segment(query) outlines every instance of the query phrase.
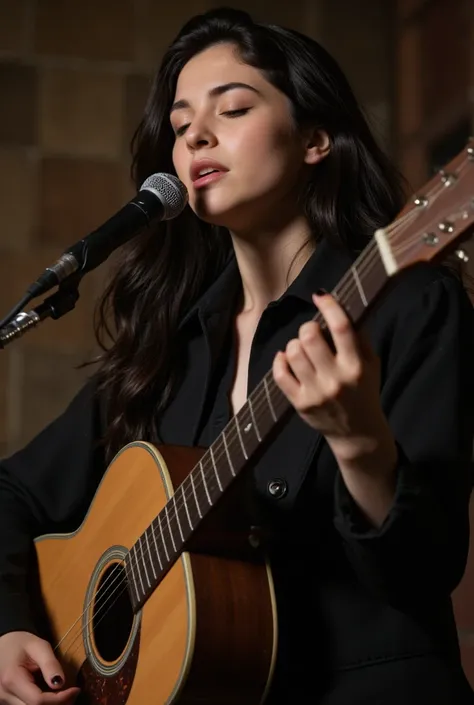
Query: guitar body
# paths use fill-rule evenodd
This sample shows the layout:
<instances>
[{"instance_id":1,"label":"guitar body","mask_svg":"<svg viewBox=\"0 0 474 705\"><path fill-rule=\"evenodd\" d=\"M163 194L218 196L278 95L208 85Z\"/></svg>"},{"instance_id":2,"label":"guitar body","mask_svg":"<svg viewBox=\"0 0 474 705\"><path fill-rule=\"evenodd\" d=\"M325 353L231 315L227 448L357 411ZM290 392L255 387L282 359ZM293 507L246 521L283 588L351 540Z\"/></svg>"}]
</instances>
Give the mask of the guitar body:
<instances>
[{"instance_id":1,"label":"guitar body","mask_svg":"<svg viewBox=\"0 0 474 705\"><path fill-rule=\"evenodd\" d=\"M83 691L78 702L90 705L155 705L174 704L256 705L265 699L273 673L277 643L276 612L271 573L264 559L255 554L254 560L194 551L183 552L136 615L132 609L123 566L124 555L172 496L174 490L202 455L201 450L176 447L155 448L146 443L134 443L125 447L107 469L82 526L73 534L41 536L35 543L41 603L51 633L50 638L70 683L77 683Z\"/></svg>"},{"instance_id":2,"label":"guitar body","mask_svg":"<svg viewBox=\"0 0 474 705\"><path fill-rule=\"evenodd\" d=\"M237 511L229 511L227 489L239 487L235 479L291 406L269 371L207 451L169 446L158 449L144 443L131 443L119 453L107 471L82 526L75 534L43 537L35 542L41 606L51 640L71 682L82 687L80 702L90 705L256 705L264 701L272 679L277 647L276 608L271 574L243 508L246 502L236 502ZM373 238L332 292L348 312L354 326L359 324L395 274L417 263L435 260L474 230L473 184L474 145L474 140L424 187L423 195L414 199L391 225L376 231ZM314 319L324 328L324 322L319 312Z\"/></svg>"}]
</instances>

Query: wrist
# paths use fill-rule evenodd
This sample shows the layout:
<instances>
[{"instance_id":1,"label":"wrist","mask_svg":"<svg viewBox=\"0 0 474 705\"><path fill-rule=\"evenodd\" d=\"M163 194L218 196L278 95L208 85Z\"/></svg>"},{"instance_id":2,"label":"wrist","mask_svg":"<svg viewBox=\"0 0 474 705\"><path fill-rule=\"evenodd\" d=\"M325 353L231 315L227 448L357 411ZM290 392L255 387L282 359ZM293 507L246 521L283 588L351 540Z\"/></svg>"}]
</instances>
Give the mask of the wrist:
<instances>
[{"instance_id":1,"label":"wrist","mask_svg":"<svg viewBox=\"0 0 474 705\"><path fill-rule=\"evenodd\" d=\"M342 451L342 457L338 457L337 448L334 453L343 482L354 501L373 526L380 527L388 515L396 495L398 459L398 448L392 436L385 438L370 438L366 442L352 446L352 452L348 452L347 447Z\"/></svg>"},{"instance_id":2,"label":"wrist","mask_svg":"<svg viewBox=\"0 0 474 705\"><path fill-rule=\"evenodd\" d=\"M398 461L398 449L394 438L388 426L378 433L369 435L351 436L335 439L327 438L328 442L341 470L349 472L358 472L370 475L389 475L394 472Z\"/></svg>"}]
</instances>

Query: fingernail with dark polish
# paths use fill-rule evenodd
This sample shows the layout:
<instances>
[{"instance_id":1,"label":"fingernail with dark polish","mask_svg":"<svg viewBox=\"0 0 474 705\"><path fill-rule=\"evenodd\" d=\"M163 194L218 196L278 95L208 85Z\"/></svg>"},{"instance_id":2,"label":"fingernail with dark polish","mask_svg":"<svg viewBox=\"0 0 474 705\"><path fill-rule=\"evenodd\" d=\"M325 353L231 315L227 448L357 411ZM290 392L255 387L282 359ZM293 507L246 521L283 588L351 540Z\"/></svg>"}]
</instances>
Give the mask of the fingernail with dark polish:
<instances>
[{"instance_id":1,"label":"fingernail with dark polish","mask_svg":"<svg viewBox=\"0 0 474 705\"><path fill-rule=\"evenodd\" d=\"M57 675L55 675L51 680L52 685L56 687L60 686L63 684L63 680L61 676Z\"/></svg>"},{"instance_id":2,"label":"fingernail with dark polish","mask_svg":"<svg viewBox=\"0 0 474 705\"><path fill-rule=\"evenodd\" d=\"M323 296L328 292L324 289L320 288L316 290L316 295L320 297L321 296Z\"/></svg>"}]
</instances>

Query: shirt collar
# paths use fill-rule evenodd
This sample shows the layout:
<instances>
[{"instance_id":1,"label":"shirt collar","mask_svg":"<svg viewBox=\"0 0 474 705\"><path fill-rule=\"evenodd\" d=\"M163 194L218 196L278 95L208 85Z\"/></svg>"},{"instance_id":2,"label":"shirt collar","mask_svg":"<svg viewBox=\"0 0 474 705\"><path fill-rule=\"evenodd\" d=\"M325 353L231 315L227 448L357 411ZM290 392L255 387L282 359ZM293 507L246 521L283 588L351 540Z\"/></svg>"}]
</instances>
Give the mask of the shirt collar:
<instances>
[{"instance_id":1,"label":"shirt collar","mask_svg":"<svg viewBox=\"0 0 474 705\"><path fill-rule=\"evenodd\" d=\"M206 317L233 307L241 285L240 275L233 249L222 271L211 285L194 303L184 316L180 323L179 328L181 328L200 314Z\"/></svg>"},{"instance_id":2,"label":"shirt collar","mask_svg":"<svg viewBox=\"0 0 474 705\"><path fill-rule=\"evenodd\" d=\"M331 243L326 239L322 239L317 245L314 251L298 275L281 297L279 301L292 297L313 305L312 295L320 289L330 292L337 284L351 264L351 258L346 250Z\"/></svg>"},{"instance_id":3,"label":"shirt collar","mask_svg":"<svg viewBox=\"0 0 474 705\"><path fill-rule=\"evenodd\" d=\"M336 285L347 269L351 266L352 258L346 250L323 239L317 244L316 248L296 278L282 295L273 305L277 306L284 300L292 298L313 305L312 296L319 288L330 292ZM206 317L223 311L227 311L234 306L238 294L241 288L241 279L233 249L224 268L217 278L193 305L185 315L180 324L180 328L199 313Z\"/></svg>"}]
</instances>

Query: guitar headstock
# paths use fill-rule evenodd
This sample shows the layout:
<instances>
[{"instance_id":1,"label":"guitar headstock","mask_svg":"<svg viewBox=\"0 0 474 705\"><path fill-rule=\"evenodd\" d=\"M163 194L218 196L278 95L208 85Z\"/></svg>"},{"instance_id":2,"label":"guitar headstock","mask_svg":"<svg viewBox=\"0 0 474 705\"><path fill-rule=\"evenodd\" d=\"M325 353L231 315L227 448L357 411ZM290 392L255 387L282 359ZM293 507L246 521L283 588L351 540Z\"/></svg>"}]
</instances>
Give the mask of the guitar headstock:
<instances>
[{"instance_id":1,"label":"guitar headstock","mask_svg":"<svg viewBox=\"0 0 474 705\"><path fill-rule=\"evenodd\" d=\"M378 241L389 275L419 262L441 260L458 247L461 242L469 238L474 228L474 138L471 138L464 149L437 174L424 187L407 205L393 223L385 229L377 231L375 236ZM463 251L458 249L458 256L462 259L468 259Z\"/></svg>"}]
</instances>

